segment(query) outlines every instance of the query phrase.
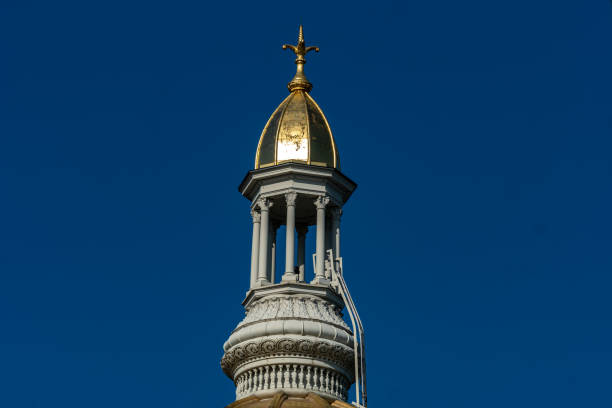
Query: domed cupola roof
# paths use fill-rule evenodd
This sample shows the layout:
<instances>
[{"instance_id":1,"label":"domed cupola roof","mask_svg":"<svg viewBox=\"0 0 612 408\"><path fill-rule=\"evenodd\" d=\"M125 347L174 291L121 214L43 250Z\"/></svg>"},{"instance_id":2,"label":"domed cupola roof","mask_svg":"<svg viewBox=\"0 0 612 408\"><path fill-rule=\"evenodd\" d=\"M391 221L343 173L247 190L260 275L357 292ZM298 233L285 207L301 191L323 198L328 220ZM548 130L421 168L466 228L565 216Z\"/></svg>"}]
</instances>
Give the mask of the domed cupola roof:
<instances>
[{"instance_id":1,"label":"domed cupola roof","mask_svg":"<svg viewBox=\"0 0 612 408\"><path fill-rule=\"evenodd\" d=\"M303 67L306 53L312 50L319 51L318 47L306 47L303 37L302 27L300 26L298 46L286 45L282 47L291 49L296 55L297 73L288 85L291 94L279 105L268 121L261 135L256 154L255 169L276 165L286 162L296 162L316 166L339 168L339 154L329 124L322 111L308 92L312 89L312 84L307 80L303 72Z\"/></svg>"}]
</instances>

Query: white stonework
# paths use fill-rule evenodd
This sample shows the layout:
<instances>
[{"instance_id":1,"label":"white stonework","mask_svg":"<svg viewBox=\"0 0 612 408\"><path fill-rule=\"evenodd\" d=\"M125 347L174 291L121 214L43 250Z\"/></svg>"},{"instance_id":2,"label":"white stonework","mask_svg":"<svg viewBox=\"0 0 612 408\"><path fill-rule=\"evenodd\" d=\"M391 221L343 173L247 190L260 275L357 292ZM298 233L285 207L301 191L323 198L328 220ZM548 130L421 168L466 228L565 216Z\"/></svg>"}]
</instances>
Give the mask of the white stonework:
<instances>
[{"instance_id":1,"label":"white stonework","mask_svg":"<svg viewBox=\"0 0 612 408\"><path fill-rule=\"evenodd\" d=\"M284 318L302 319L312 321L316 321L342 327L344 329L349 330L349 328L341 316L339 307L330 302L315 296L309 295L271 295L253 303L247 313L244 319L239 323L238 328L254 323L271 320L278 320Z\"/></svg>"},{"instance_id":2,"label":"white stonework","mask_svg":"<svg viewBox=\"0 0 612 408\"><path fill-rule=\"evenodd\" d=\"M355 336L341 315L345 304L330 279L330 266L326 256L327 249L339 251L340 221L341 208L357 186L337 169L292 163L286 163L249 172L239 188L242 194L252 202L251 207L253 218L250 289L244 302L245 316L232 332L225 344L221 365L224 371L235 383L237 400L252 395L262 396L282 391L290 396L311 392L330 399L346 400L349 388L355 380ZM275 231L279 225L286 225L284 266L278 268L282 278L274 280L276 252L280 249L276 244ZM306 231L312 231L316 238L316 248L306 248ZM316 250L316 264L306 267Z\"/></svg>"},{"instance_id":3,"label":"white stonework","mask_svg":"<svg viewBox=\"0 0 612 408\"><path fill-rule=\"evenodd\" d=\"M326 397L345 400L349 385L354 381L353 352L353 334L342 317L343 302L332 289L325 286L295 283L275 285L251 291L245 302L246 316L238 325L224 345L225 354L221 362L223 370L234 380L238 399L252 394L261 395L282 391L290 395L307 392L315 392Z\"/></svg>"},{"instance_id":4,"label":"white stonework","mask_svg":"<svg viewBox=\"0 0 612 408\"><path fill-rule=\"evenodd\" d=\"M336 169L312 166L294 163L287 163L281 165L250 171L244 179L239 187L241 193L255 204L260 197L282 196L286 193L293 192L303 196L310 196L314 199L320 195L328 195L334 205L341 206L347 201L356 187L355 183Z\"/></svg>"},{"instance_id":5,"label":"white stonework","mask_svg":"<svg viewBox=\"0 0 612 408\"><path fill-rule=\"evenodd\" d=\"M286 393L302 394L306 392L315 392L333 399L347 400L347 391L350 385L344 376L333 370L323 367L299 364L281 363L257 367L239 374L236 378L236 398L240 399L252 395L260 395L274 392L281 390Z\"/></svg>"}]
</instances>

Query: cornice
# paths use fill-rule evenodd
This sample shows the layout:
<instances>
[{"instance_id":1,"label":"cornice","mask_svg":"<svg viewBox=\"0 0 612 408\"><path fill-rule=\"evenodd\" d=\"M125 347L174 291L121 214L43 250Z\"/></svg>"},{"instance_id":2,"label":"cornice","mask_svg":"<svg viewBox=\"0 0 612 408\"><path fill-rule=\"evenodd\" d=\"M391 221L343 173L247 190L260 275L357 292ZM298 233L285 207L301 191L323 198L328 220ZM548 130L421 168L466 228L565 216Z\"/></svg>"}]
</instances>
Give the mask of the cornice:
<instances>
[{"instance_id":1,"label":"cornice","mask_svg":"<svg viewBox=\"0 0 612 408\"><path fill-rule=\"evenodd\" d=\"M294 295L315 296L330 302L340 308L344 308L344 304L340 296L332 289L327 285L321 285L293 282L289 282L252 289L248 291L245 298L242 303L246 310L248 311L252 303L269 296L282 295Z\"/></svg>"},{"instance_id":2,"label":"cornice","mask_svg":"<svg viewBox=\"0 0 612 408\"><path fill-rule=\"evenodd\" d=\"M296 177L305 179L320 180L325 180L333 185L342 192L343 200L345 203L357 187L357 184L337 169L325 167L312 166L296 163L286 163L278 165L249 171L245 176L238 188L241 194L251 200L256 196L253 193L263 181L271 182L289 177Z\"/></svg>"}]
</instances>

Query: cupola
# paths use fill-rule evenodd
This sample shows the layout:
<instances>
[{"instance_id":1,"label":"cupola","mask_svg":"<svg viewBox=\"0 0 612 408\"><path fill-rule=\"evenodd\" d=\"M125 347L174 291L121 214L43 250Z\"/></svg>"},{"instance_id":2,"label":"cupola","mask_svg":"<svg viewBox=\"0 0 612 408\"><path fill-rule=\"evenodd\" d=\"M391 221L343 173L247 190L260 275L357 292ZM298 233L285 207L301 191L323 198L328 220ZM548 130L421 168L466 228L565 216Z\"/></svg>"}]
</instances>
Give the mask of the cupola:
<instances>
[{"instance_id":1,"label":"cupola","mask_svg":"<svg viewBox=\"0 0 612 408\"><path fill-rule=\"evenodd\" d=\"M366 408L365 354L363 327L345 281L340 246L340 227L343 207L357 186L339 170L338 153L326 117L308 93L313 87L303 74L306 53L318 47L306 47L301 26L297 45L284 45L296 54L297 73L288 85L290 94L273 113L260 138L254 169L248 172L239 187L241 194L249 200L252 220L252 238L249 289L243 302L245 313L224 344L221 366L236 388L236 401L226 408ZM347 403L352 383L355 391L355 403ZM307 246L307 234L315 235ZM230 271L231 280L240 275Z\"/></svg>"},{"instance_id":2,"label":"cupola","mask_svg":"<svg viewBox=\"0 0 612 408\"><path fill-rule=\"evenodd\" d=\"M328 121L319 106L309 94L313 86L304 75L303 67L306 62L305 55L310 51L319 51L319 47L306 47L303 35L303 30L300 26L297 46L284 44L283 49L291 49L296 55L297 73L288 85L290 94L277 108L269 119L260 137L255 160L255 169L267 167L289 162L295 162L315 166L339 168L339 154Z\"/></svg>"}]
</instances>

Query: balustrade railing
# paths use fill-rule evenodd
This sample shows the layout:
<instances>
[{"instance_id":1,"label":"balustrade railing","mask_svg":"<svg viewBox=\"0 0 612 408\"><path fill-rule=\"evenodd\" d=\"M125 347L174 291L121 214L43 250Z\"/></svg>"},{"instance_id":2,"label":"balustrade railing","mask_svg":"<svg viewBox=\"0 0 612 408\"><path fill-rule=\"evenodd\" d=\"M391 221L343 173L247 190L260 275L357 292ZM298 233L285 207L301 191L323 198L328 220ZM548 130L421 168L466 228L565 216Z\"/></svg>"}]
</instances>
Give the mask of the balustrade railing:
<instances>
[{"instance_id":1,"label":"balustrade railing","mask_svg":"<svg viewBox=\"0 0 612 408\"><path fill-rule=\"evenodd\" d=\"M313 391L326 394L333 398L346 400L349 386L349 381L341 374L326 368L299 364L275 364L271 365L253 368L239 375L236 380L236 388L237 400L258 392L280 390L289 391L293 389L302 391Z\"/></svg>"}]
</instances>

